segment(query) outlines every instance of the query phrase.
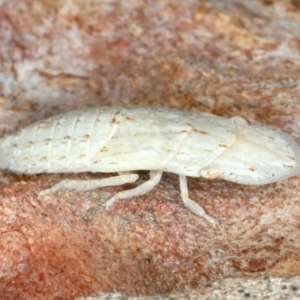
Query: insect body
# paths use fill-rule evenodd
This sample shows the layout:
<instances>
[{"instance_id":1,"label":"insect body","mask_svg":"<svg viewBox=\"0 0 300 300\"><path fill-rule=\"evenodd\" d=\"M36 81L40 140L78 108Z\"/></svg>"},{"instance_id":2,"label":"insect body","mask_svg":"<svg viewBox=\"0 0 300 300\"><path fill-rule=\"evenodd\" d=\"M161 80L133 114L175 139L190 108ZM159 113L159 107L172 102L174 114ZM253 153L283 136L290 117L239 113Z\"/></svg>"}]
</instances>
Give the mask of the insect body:
<instances>
[{"instance_id":1,"label":"insect body","mask_svg":"<svg viewBox=\"0 0 300 300\"><path fill-rule=\"evenodd\" d=\"M300 172L300 148L291 137L277 129L257 124L250 125L243 119L237 116L229 119L208 114L201 114L156 107L103 107L75 111L55 116L35 123L14 134L0 139L0 168L26 174L74 172L116 172L120 175L103 179L86 181L64 180L49 189L40 192L41 195L62 189L89 190L104 186L117 185L137 181L138 175L130 172L136 170L150 170L150 179L136 188L119 192L106 203L107 208L118 199L125 199L144 194L150 191L160 180L163 171L179 174L181 194L184 204L196 214L213 223L214 221L198 204L189 198L186 176L211 178L220 178L243 184L267 184L294 176Z\"/></svg>"}]
</instances>

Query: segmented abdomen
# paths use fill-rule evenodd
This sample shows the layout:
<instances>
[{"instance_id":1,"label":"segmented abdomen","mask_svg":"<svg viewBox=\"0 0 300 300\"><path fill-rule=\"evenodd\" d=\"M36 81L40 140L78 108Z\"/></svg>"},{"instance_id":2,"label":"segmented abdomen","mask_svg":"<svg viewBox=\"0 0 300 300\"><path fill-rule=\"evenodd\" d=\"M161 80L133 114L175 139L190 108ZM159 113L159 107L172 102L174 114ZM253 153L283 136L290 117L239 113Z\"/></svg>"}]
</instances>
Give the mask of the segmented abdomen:
<instances>
[{"instance_id":1,"label":"segmented abdomen","mask_svg":"<svg viewBox=\"0 0 300 300\"><path fill-rule=\"evenodd\" d=\"M15 171L25 173L58 172L74 172L90 165L90 160L93 150L101 147L101 143L105 143L109 136L112 126L111 122L113 115L112 113L102 113L96 110L84 110L82 111L75 111L71 113L63 115L59 115L33 124L21 130L14 135L3 138L0 142L1 153L0 166ZM95 130L97 133L96 137L94 134Z\"/></svg>"}]
</instances>

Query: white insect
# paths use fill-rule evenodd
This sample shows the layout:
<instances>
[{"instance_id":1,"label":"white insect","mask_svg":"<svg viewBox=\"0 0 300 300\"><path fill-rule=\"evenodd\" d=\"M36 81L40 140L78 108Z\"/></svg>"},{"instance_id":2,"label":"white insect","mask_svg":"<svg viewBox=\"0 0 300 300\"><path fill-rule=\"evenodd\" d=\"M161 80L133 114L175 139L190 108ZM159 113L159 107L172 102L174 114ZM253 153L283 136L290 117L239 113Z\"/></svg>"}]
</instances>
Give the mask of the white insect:
<instances>
[{"instance_id":1,"label":"white insect","mask_svg":"<svg viewBox=\"0 0 300 300\"><path fill-rule=\"evenodd\" d=\"M292 138L278 129L257 124L250 125L241 117L225 118L203 113L201 114L156 107L103 107L75 111L55 116L35 123L14 134L0 139L0 168L25 174L79 172L116 172L120 175L103 179L82 181L74 180L64 180L38 194L42 195L62 189L89 190L100 187L118 185L135 182L139 176L129 172L136 170L150 170L150 179L136 188L119 192L106 202L106 209L118 199L125 199L147 193L157 185L164 171L179 174L181 196L184 203L191 211L212 223L216 222L198 204L189 198L186 176L223 179L242 184L258 185L271 183L288 178L300 173L300 148Z\"/></svg>"}]
</instances>

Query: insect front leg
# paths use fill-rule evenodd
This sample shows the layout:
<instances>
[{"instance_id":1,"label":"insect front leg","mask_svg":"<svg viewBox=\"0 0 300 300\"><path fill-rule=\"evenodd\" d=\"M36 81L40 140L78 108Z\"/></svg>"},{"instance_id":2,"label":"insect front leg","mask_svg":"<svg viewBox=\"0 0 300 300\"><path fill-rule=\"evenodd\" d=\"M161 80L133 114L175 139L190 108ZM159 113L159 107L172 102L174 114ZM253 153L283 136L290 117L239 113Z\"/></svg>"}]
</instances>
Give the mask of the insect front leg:
<instances>
[{"instance_id":1,"label":"insect front leg","mask_svg":"<svg viewBox=\"0 0 300 300\"><path fill-rule=\"evenodd\" d=\"M66 179L61 181L52 187L48 189L41 191L38 196L42 196L49 193L57 191L63 189L67 189L81 191L92 190L98 188L107 186L111 186L122 185L128 183L132 183L136 181L138 179L139 175L130 173L123 172L118 174L120 175L107 178L92 180L70 180Z\"/></svg>"},{"instance_id":2,"label":"insect front leg","mask_svg":"<svg viewBox=\"0 0 300 300\"><path fill-rule=\"evenodd\" d=\"M106 209L109 210L109 208L116 200L121 199L126 199L141 195L143 195L147 193L151 190L158 184L160 180L162 175L162 171L150 171L150 179L134 189L122 191L118 193L111 198L106 202Z\"/></svg>"},{"instance_id":3,"label":"insect front leg","mask_svg":"<svg viewBox=\"0 0 300 300\"><path fill-rule=\"evenodd\" d=\"M205 219L209 222L213 224L216 224L216 221L205 213L205 212L201 206L191 199L189 198L188 193L187 180L186 176L180 175L179 174L180 188L181 192L181 196L182 200L186 207L190 209L193 213Z\"/></svg>"}]
</instances>

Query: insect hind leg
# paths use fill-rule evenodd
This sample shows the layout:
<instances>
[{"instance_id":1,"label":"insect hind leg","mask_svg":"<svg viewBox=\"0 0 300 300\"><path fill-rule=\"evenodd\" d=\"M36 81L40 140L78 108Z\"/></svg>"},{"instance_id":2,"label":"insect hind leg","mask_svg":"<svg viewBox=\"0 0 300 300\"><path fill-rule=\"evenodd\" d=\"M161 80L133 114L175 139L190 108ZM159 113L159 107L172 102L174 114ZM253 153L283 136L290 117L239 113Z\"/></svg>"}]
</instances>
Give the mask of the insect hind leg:
<instances>
[{"instance_id":1,"label":"insect hind leg","mask_svg":"<svg viewBox=\"0 0 300 300\"><path fill-rule=\"evenodd\" d=\"M186 176L180 175L179 174L180 187L181 193L181 197L183 202L186 207L190 209L193 213L203 218L209 222L213 224L216 224L216 222L213 218L206 214L204 210L201 206L191 199L189 198L188 193L187 181Z\"/></svg>"},{"instance_id":2,"label":"insect hind leg","mask_svg":"<svg viewBox=\"0 0 300 300\"><path fill-rule=\"evenodd\" d=\"M106 209L109 210L109 208L116 200L121 199L126 199L141 195L143 195L147 193L151 190L158 184L160 180L162 175L162 171L154 170L150 172L150 179L137 187L130 190L121 191L115 195L106 202Z\"/></svg>"},{"instance_id":3,"label":"insect hind leg","mask_svg":"<svg viewBox=\"0 0 300 300\"><path fill-rule=\"evenodd\" d=\"M66 189L81 191L93 190L94 189L107 186L113 186L120 185L128 183L132 183L136 181L140 175L136 174L124 172L123 172L116 176L101 179L91 180L70 180L66 179L59 182L52 187L48 189L44 190L39 193L39 197L49 193L55 192L59 190Z\"/></svg>"}]
</instances>

